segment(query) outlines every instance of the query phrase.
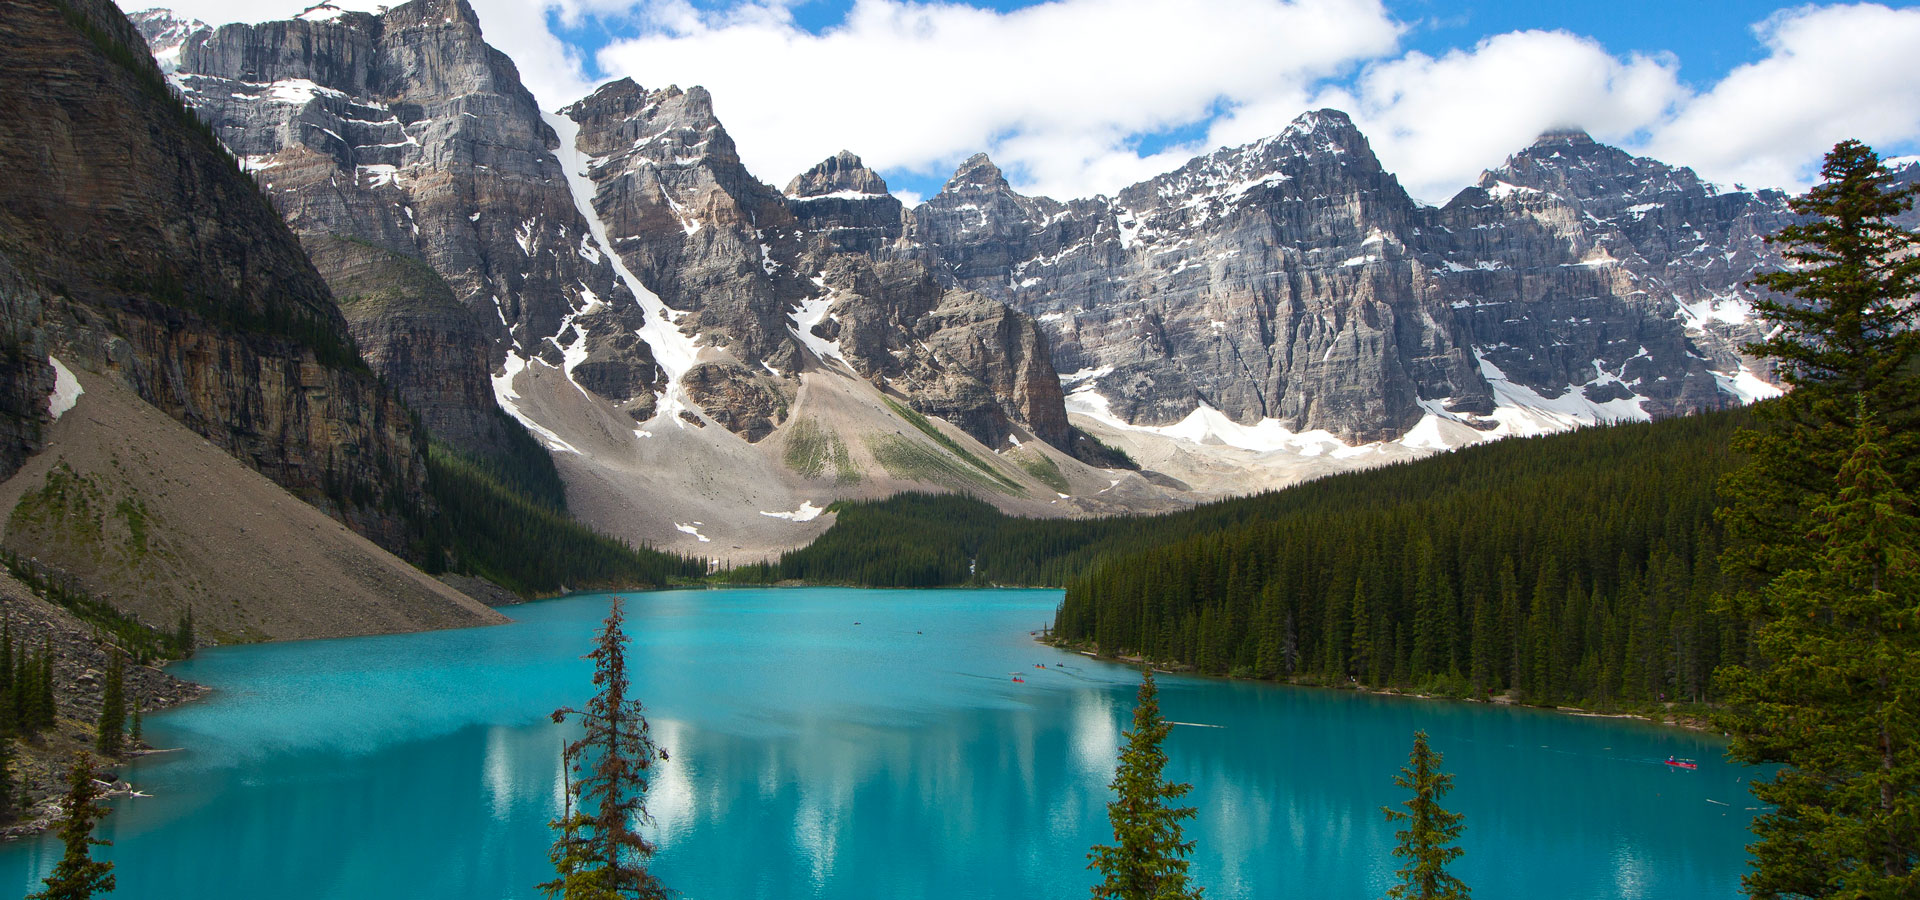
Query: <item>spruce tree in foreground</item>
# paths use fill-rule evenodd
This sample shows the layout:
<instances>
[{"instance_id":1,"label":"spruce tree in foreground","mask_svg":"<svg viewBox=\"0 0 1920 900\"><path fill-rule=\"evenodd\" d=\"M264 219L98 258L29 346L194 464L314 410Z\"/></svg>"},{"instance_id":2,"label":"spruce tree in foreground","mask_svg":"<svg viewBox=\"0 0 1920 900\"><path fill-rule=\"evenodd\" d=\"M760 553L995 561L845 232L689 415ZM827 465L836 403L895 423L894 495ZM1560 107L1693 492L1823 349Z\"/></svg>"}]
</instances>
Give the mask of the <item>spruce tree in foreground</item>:
<instances>
[{"instance_id":1,"label":"spruce tree in foreground","mask_svg":"<svg viewBox=\"0 0 1920 900\"><path fill-rule=\"evenodd\" d=\"M1757 818L1746 890L1755 897L1912 897L1920 894L1915 872L1920 852L1920 643L1920 578L1913 496L1920 479L1920 341L1913 298L1920 288L1920 238L1890 220L1912 206L1915 188L1890 189L1890 176L1872 150L1853 140L1836 145L1823 166L1824 182L1792 206L1810 219L1780 232L1796 268L1756 280L1796 299L1756 306L1777 328L1770 339L1747 349L1776 359L1795 391L1768 405L1765 430L1741 435L1750 462L1724 485L1731 504L1722 514L1733 540L1724 559L1729 574L1753 579L1728 601L1728 609L1753 627L1749 659L1718 673L1729 708L1722 721L1734 740L1729 753L1743 761L1784 765L1772 779L1753 782L1754 795L1774 808Z\"/></svg>"},{"instance_id":2,"label":"spruce tree in foreground","mask_svg":"<svg viewBox=\"0 0 1920 900\"><path fill-rule=\"evenodd\" d=\"M109 841L93 838L92 833L97 822L110 811L98 802L102 792L93 777L92 759L83 751L77 755L68 775L68 791L62 802L64 814L58 833L65 847L64 854L52 872L43 881L45 889L29 896L25 900L87 900L97 893L112 892L115 887L115 878L111 873L114 864L91 859L91 847L111 845Z\"/></svg>"},{"instance_id":3,"label":"spruce tree in foreground","mask_svg":"<svg viewBox=\"0 0 1920 900\"><path fill-rule=\"evenodd\" d=\"M539 887L555 900L625 900L667 897L667 891L645 868L643 861L655 847L633 829L649 821L644 802L651 764L668 756L652 742L641 702L628 696L622 602L616 595L590 658L595 662L594 684L600 689L584 711L565 707L551 714L556 723L577 715L584 727L583 737L565 746L562 754L569 772L564 815L549 824L558 834L549 854L557 877Z\"/></svg>"},{"instance_id":4,"label":"spruce tree in foreground","mask_svg":"<svg viewBox=\"0 0 1920 900\"><path fill-rule=\"evenodd\" d=\"M1389 822L1405 822L1407 827L1396 832L1398 844L1392 853L1407 863L1395 872L1398 882L1386 895L1393 900L1465 900L1471 895L1467 886L1448 872L1446 866L1465 852L1453 844L1464 830L1463 815L1445 810L1439 802L1452 788L1452 776L1438 770L1442 755L1431 750L1424 730L1417 732L1409 763L1394 780L1394 785L1411 791L1413 796L1404 802L1405 812L1382 807Z\"/></svg>"},{"instance_id":5,"label":"spruce tree in foreground","mask_svg":"<svg viewBox=\"0 0 1920 900\"><path fill-rule=\"evenodd\" d=\"M1732 711L1733 757L1750 763L1786 763L1771 779L1752 783L1754 796L1774 808L1755 819L1752 869L1743 882L1754 897L1920 897L1920 631L1920 522L1913 499L1885 472L1884 431L1868 419L1838 477L1839 495L1815 509L1813 566L1786 572L1767 586L1758 603L1769 617L1753 638L1762 667L1730 667L1722 673Z\"/></svg>"},{"instance_id":6,"label":"spruce tree in foreground","mask_svg":"<svg viewBox=\"0 0 1920 900\"><path fill-rule=\"evenodd\" d=\"M110 648L109 653L110 659L102 691L102 707L96 730L96 751L107 757L116 758L122 754L124 747L124 732L126 717L126 707L124 689L125 659L118 649Z\"/></svg>"},{"instance_id":7,"label":"spruce tree in foreground","mask_svg":"<svg viewBox=\"0 0 1920 900\"><path fill-rule=\"evenodd\" d=\"M1131 731L1124 732L1125 742L1111 787L1117 796L1106 807L1117 844L1094 846L1089 867L1099 869L1104 880L1092 888L1095 900L1199 900L1203 889L1189 884L1187 872L1194 842L1182 840L1181 820L1194 816L1195 808L1170 805L1191 790L1191 784L1166 782L1162 774L1168 758L1161 745L1172 727L1160 715L1155 681L1150 670L1143 669Z\"/></svg>"},{"instance_id":8,"label":"spruce tree in foreground","mask_svg":"<svg viewBox=\"0 0 1920 900\"><path fill-rule=\"evenodd\" d=\"M1755 410L1765 427L1736 434L1735 447L1746 455L1746 465L1725 480L1723 491L1733 502L1721 513L1731 539L1725 559L1730 574L1768 579L1808 564L1810 511L1831 493L1838 468L1851 449L1859 422L1856 410L1871 412L1890 431L1886 469L1905 485L1920 474L1920 382L1912 368L1920 354L1920 306L1910 301L1920 290L1920 237L1891 220L1911 208L1918 186L1890 189L1891 175L1871 149L1855 140L1836 145L1823 162L1823 182L1789 205L1807 220L1784 228L1768 242L1785 244L1794 267L1755 278L1754 284L1779 293L1754 303L1755 311L1775 327L1766 340L1745 346L1747 352L1773 359L1792 392Z\"/></svg>"}]
</instances>

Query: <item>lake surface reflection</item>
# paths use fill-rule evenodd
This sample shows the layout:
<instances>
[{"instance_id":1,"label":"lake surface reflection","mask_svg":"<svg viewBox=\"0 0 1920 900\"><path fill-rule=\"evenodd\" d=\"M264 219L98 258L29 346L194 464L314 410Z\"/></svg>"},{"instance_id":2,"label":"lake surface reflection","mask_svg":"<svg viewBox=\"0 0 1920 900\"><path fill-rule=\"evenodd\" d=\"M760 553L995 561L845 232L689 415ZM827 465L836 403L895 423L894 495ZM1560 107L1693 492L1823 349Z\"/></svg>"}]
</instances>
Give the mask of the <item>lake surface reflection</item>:
<instances>
[{"instance_id":1,"label":"lake surface reflection","mask_svg":"<svg viewBox=\"0 0 1920 900\"><path fill-rule=\"evenodd\" d=\"M1106 787L1139 676L1132 670L1035 645L1027 634L1051 619L1058 591L689 590L628 596L634 678L659 742L671 752L648 798L660 849L654 871L688 900L747 898L1067 898L1087 895L1086 849L1107 839ZM561 786L559 747L570 732L545 720L555 706L582 704L592 690L584 653L608 603L606 596L582 596L512 608L513 625L451 632L207 650L176 671L219 690L210 700L147 720L155 745L185 748L135 764L131 776L155 797L121 802L102 829L124 898L537 898ZM1163 675L1162 708L1172 721L1170 775L1193 783L1194 874L1212 898L1378 898L1395 867L1381 807L1403 799L1390 782L1423 727L1457 781L1448 806L1467 815L1466 854L1454 867L1479 899L1737 897L1751 812L1745 770L1725 762L1717 739L1618 720ZM51 838L0 846L0 894L34 891L60 851ZM1700 758L1700 772L1668 771L1668 754Z\"/></svg>"}]
</instances>

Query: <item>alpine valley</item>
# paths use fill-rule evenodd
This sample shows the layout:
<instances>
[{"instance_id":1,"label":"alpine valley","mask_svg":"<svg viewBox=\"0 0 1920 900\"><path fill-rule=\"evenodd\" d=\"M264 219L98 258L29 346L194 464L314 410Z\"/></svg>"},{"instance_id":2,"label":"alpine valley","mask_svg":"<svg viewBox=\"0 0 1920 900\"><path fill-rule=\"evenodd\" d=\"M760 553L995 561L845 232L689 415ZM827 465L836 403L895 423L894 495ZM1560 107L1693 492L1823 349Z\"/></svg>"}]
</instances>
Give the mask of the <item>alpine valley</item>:
<instances>
[{"instance_id":1,"label":"alpine valley","mask_svg":"<svg viewBox=\"0 0 1920 900\"><path fill-rule=\"evenodd\" d=\"M7 373L0 455L8 552L27 559L16 576L55 579L155 627L192 617L216 640L274 639L493 622L481 600L599 585L659 584L805 547L837 521L831 504L914 491L970 494L1011 515L1048 518L1163 512L1506 437L1723 409L1778 393L1769 367L1740 349L1760 335L1748 279L1783 262L1764 238L1792 220L1781 192L1718 189L1690 172L1564 132L1545 134L1440 208L1413 201L1341 111L1310 111L1249 146L1225 148L1120 192L1066 202L1020 194L984 153L966 160L938 194L910 209L852 152L840 152L775 188L746 170L707 90L612 81L559 111L542 110L464 0L417 0L374 15L320 4L285 20L212 26L153 9L128 18L102 0L46 0L7 20L0 263ZM236 513L205 517L205 497Z\"/></svg>"},{"instance_id":2,"label":"alpine valley","mask_svg":"<svg viewBox=\"0 0 1920 900\"><path fill-rule=\"evenodd\" d=\"M364 821L501 824L556 830L549 890L644 895L648 782L663 820L744 799L715 844L732 861L760 838L813 857L786 885L824 895L851 771L908 792L866 804L864 828L905 894L929 877L919 837L871 811L915 807L942 841L995 818L1068 849L1028 854L1016 893L1044 894L1132 852L1094 843L1103 805L1122 845L1147 832L1184 857L1179 821L1201 809L1209 879L1265 853L1220 822L1293 841L1309 831L1358 854L1305 881L1375 892L1389 858L1453 859L1403 842L1463 827L1433 800L1453 784L1421 729L1399 786L1416 791L1391 853L1375 794L1392 776L1376 756L1433 708L1373 692L1452 698L1462 786L1496 784L1499 804L1472 808L1484 879L1526 874L1487 896L1536 896L1578 870L1608 874L1597 897L1661 894L1614 831L1578 840L1504 821L1587 821L1563 808L1573 781L1624 805L1618 834L1663 845L1662 877L1685 878L1702 857L1649 824L1724 831L1705 884L1732 885L1740 828L1780 829L1799 799L1777 792L1803 763L1753 743L1753 720L1729 727L1734 758L1787 771L1743 810L1653 784L1710 775L1672 752L1720 738L1609 741L1623 723L1569 723L1584 756L1540 741L1460 738L1551 706L1686 725L1767 699L1748 670L1821 615L1768 616L1765 604L1912 596L1910 491L1920 454L1913 267L1920 157L1887 162L1856 140L1837 145L1808 195L1723 185L1565 129L1546 132L1439 207L1413 199L1345 112L1319 108L1106 197L1030 197L983 152L964 160L936 194L909 206L851 149L795 173L751 173L707 89L612 80L557 109L543 108L465 0L415 0L371 14L320 3L278 20L217 25L104 0L7 0L0 46L0 840L61 827L64 856L37 838L0 854L0 877L89 897L111 866L88 862L103 796L138 796L128 780L213 758L181 722L260 737L293 794L235 762L248 804L197 842L320 895L387 896L426 868L355 866ZM1820 645L1837 676L1820 712L1892 749L1899 720L1865 700L1872 682L1907 716L1912 682L1861 675L1887 642ZM452 896L522 896L536 842L449 831L444 850L490 872ZM183 870L198 897L221 860L168 851L122 814L127 885L141 895ZM1252 774L1169 809L1190 787L1160 781L1173 746L1232 748ZM202 697L201 673L221 696L152 725L187 751L150 762L140 716ZM907 720L945 735L935 752L870 766ZM152 803L165 816L225 808L221 788ZM766 751L820 766L790 777L750 741L791 730L803 740ZM1009 846L988 828L958 843L1009 874ZM351 766L298 748L345 735L369 740ZM624 632L622 590L728 586L753 589L651 593ZM1876 838L1885 877L1908 877L1920 856ZM732 761L700 723L744 722ZM1189 673L1334 688L1319 694L1187 677ZM797 797L792 829L745 800ZM1712 791L1745 793L1760 769L1723 769ZM1106 695L1141 679L1130 730ZM587 704L583 623L601 613ZM166 671L205 646L384 636L216 651ZM1353 786L1302 804L1293 779ZM1334 742L1287 763L1287 743L1309 732ZM786 877L730 862L695 868L731 877ZM1541 775L1518 782L1502 759L1523 752ZM287 842L285 809L321 837ZM393 764L442 737L449 756ZM1160 716L1154 671L1168 672L1170 715ZM1829 267L1808 245L1860 251ZM577 593L508 617L500 606ZM274 682L322 692L295 703Z\"/></svg>"},{"instance_id":3,"label":"alpine valley","mask_svg":"<svg viewBox=\"0 0 1920 900\"><path fill-rule=\"evenodd\" d=\"M438 439L474 457L509 458L515 421L552 453L573 516L610 536L686 553L746 561L804 544L831 523L830 502L919 490L970 492L1009 512L1047 517L1161 510L1502 437L1721 409L1776 393L1770 370L1739 350L1758 335L1747 278L1781 262L1763 239L1790 220L1781 192L1718 189L1685 169L1630 155L1575 132L1548 133L1439 208L1412 201L1344 113L1311 111L1254 144L1223 149L1115 194L1064 202L1019 194L984 153L965 161L938 195L908 209L856 155L842 151L776 189L745 169L707 91L612 82L559 112L542 112L463 0L416 0L375 16L321 5L285 21L213 27L154 10L133 17L172 85L272 200L331 292L365 361Z\"/></svg>"}]
</instances>

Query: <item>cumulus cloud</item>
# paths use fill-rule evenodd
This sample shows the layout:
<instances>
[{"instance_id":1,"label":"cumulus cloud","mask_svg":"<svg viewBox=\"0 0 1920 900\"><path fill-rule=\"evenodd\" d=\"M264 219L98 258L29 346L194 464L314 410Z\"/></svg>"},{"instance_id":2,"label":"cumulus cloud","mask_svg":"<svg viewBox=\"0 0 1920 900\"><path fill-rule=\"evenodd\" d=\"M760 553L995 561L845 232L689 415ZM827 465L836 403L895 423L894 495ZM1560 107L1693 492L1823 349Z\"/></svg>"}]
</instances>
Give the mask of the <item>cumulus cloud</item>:
<instances>
[{"instance_id":1,"label":"cumulus cloud","mask_svg":"<svg viewBox=\"0 0 1920 900\"><path fill-rule=\"evenodd\" d=\"M1456 50L1436 58L1417 52L1367 67L1352 87L1327 90L1314 103L1348 110L1388 169L1397 174L1410 193L1426 202L1441 203L1544 131L1556 128L1581 127L1604 141L1622 143L1661 118L1688 93L1677 78L1678 60L1637 56L1618 60L1593 40L1562 32L1527 31L1492 36L1470 50ZM1259 128L1259 122L1226 122L1216 131L1235 138Z\"/></svg>"},{"instance_id":2,"label":"cumulus cloud","mask_svg":"<svg viewBox=\"0 0 1920 900\"><path fill-rule=\"evenodd\" d=\"M747 4L714 14L678 2L649 4L642 13L653 32L609 46L599 56L600 67L648 86L704 84L752 171L775 184L840 149L852 149L876 167L933 174L984 148L1024 188L1066 198L1110 190L1177 164L1204 147L1194 143L1143 156L1137 150L1140 136L1203 125L1221 110L1273 105L1276 98L1304 99L1313 84L1396 48L1401 29L1377 0L1190 0L1176 5L1154 0L1059 0L1004 13L961 4L858 0L842 24L815 35L798 27L782 5ZM1277 131L1298 107L1268 125Z\"/></svg>"},{"instance_id":3,"label":"cumulus cloud","mask_svg":"<svg viewBox=\"0 0 1920 900\"><path fill-rule=\"evenodd\" d=\"M1711 89L1690 100L1645 143L1654 156L1687 163L1717 181L1801 189L1815 179L1822 154L1840 140L1853 137L1883 148L1920 140L1920 9L1893 10L1879 5L1863 4L1822 8L1804 7L1780 12L1755 26L1756 38L1769 50L1765 59L1735 69Z\"/></svg>"},{"instance_id":4,"label":"cumulus cloud","mask_svg":"<svg viewBox=\"0 0 1920 900\"><path fill-rule=\"evenodd\" d=\"M1056 0L1004 13L951 0L856 0L843 22L816 34L798 26L790 8L800 0L472 0L489 41L512 57L544 107L555 109L592 89L579 50L547 30L550 14L567 27L639 34L607 45L594 62L612 76L628 75L647 87L706 85L751 171L774 185L844 147L883 171L941 177L973 151L988 150L1021 190L1063 198L1105 193L1178 166L1193 155L1271 135L1304 110L1328 105L1351 113L1385 163L1418 199L1441 202L1550 128L1576 126L1627 149L1693 168L1714 181L1801 189L1815 177L1822 152L1844 137L1911 151L1920 131L1920 13L1868 3L1787 8L1753 25L1765 56L1710 85L1688 85L1673 56L1616 56L1590 38L1553 30L1503 33L1437 56L1398 48L1406 27L1374 0ZM254 0L173 0L175 11L210 22L258 21L296 14L303 3L261 6ZM348 8L373 9L378 0L335 0ZM155 0L118 0L131 11Z\"/></svg>"}]
</instances>

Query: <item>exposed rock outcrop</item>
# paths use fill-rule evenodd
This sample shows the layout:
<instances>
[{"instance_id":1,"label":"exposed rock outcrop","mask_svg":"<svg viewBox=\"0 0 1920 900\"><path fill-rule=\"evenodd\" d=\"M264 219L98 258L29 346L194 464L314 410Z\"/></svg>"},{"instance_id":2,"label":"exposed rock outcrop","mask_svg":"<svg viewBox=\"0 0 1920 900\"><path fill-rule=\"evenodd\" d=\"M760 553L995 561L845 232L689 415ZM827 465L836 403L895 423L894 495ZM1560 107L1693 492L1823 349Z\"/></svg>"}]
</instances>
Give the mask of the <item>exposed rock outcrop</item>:
<instances>
[{"instance_id":1,"label":"exposed rock outcrop","mask_svg":"<svg viewBox=\"0 0 1920 900\"><path fill-rule=\"evenodd\" d=\"M26 458L43 447L44 429L50 419L48 404L57 382L43 326L46 296L16 270L5 253L0 252L0 481L12 475Z\"/></svg>"},{"instance_id":2,"label":"exposed rock outcrop","mask_svg":"<svg viewBox=\"0 0 1920 900\"><path fill-rule=\"evenodd\" d=\"M473 452L505 453L509 423L495 411L490 375L507 353L575 371L615 402L635 401L649 409L662 379L647 345L634 337L645 316L591 237L553 152L558 142L510 60L484 42L475 14L464 0L416 0L378 15L330 10L300 19L196 28L157 11L140 14L141 28L195 110L242 160L303 240L342 301L358 300L348 312L370 363L415 407L436 437ZM394 276L383 290L367 267L375 260ZM436 354L439 365L419 366L423 350Z\"/></svg>"},{"instance_id":3,"label":"exposed rock outcrop","mask_svg":"<svg viewBox=\"0 0 1920 900\"><path fill-rule=\"evenodd\" d=\"M424 446L408 412L359 361L347 326L325 285L284 224L209 132L169 96L167 85L129 21L103 0L36 0L11 5L0 21L0 112L9 124L0 135L0 250L44 302L39 332L60 358L117 376L150 403L281 485L391 549L404 550L411 534L408 516L424 498ZM16 319L10 302L8 332L34 330L29 317Z\"/></svg>"},{"instance_id":4,"label":"exposed rock outcrop","mask_svg":"<svg viewBox=\"0 0 1920 900\"><path fill-rule=\"evenodd\" d=\"M795 178L784 196L746 172L704 89L646 91L628 79L610 83L563 112L580 125L579 148L590 157L595 207L622 259L668 307L682 331L697 337L713 358L689 370L684 380L689 396L717 422L753 442L771 433L794 396L793 376L812 365L841 366L904 396L915 409L947 418L989 446L1002 445L1015 427L1063 448L1068 445L1064 410L1044 339L1030 320L988 298L941 288L924 262L893 253L906 230L903 206L854 154L842 152Z\"/></svg>"},{"instance_id":5,"label":"exposed rock outcrop","mask_svg":"<svg viewBox=\"0 0 1920 900\"><path fill-rule=\"evenodd\" d=\"M1055 365L1073 378L1081 406L1127 422L1166 426L1208 406L1243 424L1270 418L1294 433L1323 428L1351 442L1398 438L1429 414L1483 428L1496 428L1496 408L1526 402L1592 419L1669 415L1739 402L1747 290L1749 272L1775 259L1759 239L1784 221L1784 198L1776 193L1720 193L1686 170L1632 157L1575 134L1551 134L1439 210L1413 203L1344 114L1324 109L1303 115L1278 136L1195 159L1180 169L1107 196L1064 203L1019 195L984 154L964 162L940 194L910 212L910 239L926 244L945 278L1036 315L1052 340Z\"/></svg>"},{"instance_id":6,"label":"exposed rock outcrop","mask_svg":"<svg viewBox=\"0 0 1920 900\"><path fill-rule=\"evenodd\" d=\"M885 181L851 152L842 151L793 179L784 191L800 232L808 234L818 250L879 256L889 251L905 232L904 205L889 193Z\"/></svg>"}]
</instances>

